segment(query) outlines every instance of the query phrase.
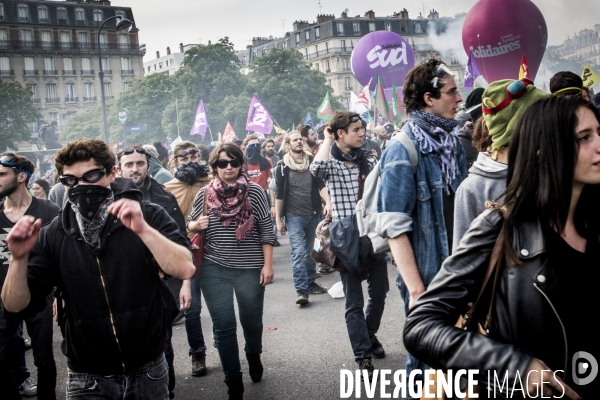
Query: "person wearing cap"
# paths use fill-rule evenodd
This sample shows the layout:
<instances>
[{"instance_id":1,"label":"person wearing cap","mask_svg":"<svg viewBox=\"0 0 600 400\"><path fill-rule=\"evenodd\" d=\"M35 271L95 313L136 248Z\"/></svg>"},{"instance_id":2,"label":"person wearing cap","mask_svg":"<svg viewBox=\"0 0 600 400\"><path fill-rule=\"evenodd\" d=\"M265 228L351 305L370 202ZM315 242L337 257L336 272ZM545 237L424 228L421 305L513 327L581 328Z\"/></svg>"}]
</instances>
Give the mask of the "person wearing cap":
<instances>
[{"instance_id":1,"label":"person wearing cap","mask_svg":"<svg viewBox=\"0 0 600 400\"><path fill-rule=\"evenodd\" d=\"M482 101L483 88L476 88L468 94L465 104L466 109L460 112L459 114L463 114L466 120L460 129L458 130L457 135L465 151L467 163L467 168L471 167L478 156L478 152L472 143L472 134L475 121L482 115L481 105Z\"/></svg>"},{"instance_id":2,"label":"person wearing cap","mask_svg":"<svg viewBox=\"0 0 600 400\"><path fill-rule=\"evenodd\" d=\"M53 327L52 312L52 293L42 300L43 304L42 310L35 316L9 318L4 312L2 300L0 303L0 388L3 398L12 399L21 399L17 387L29 395L36 394L22 390L27 386L31 387L32 381L27 370L21 371L20 363L24 358L24 347L23 338L17 333L24 320L31 339L35 364L38 370L38 386L37 391L38 399L56 399L56 377L57 373L52 344ZM49 223L58 215L59 207L49 201L31 196L27 189L29 181L34 171L34 164L26 158L13 153L5 153L0 156L0 198L0 228L2 232L0 239L0 289L4 285L11 253L7 246L6 237L17 222L25 216L30 216L41 219L44 225Z\"/></svg>"},{"instance_id":3,"label":"person wearing cap","mask_svg":"<svg viewBox=\"0 0 600 400\"><path fill-rule=\"evenodd\" d=\"M461 98L453 74L441 61L432 59L413 68L408 74L403 91L403 97L410 120L401 129L413 142L415 148L407 148L398 140L392 140L384 151L379 165L380 181L378 199L377 234L388 239L391 252L399 272L396 282L404 301L406 315L420 295L424 292L439 270L444 259L449 256L452 239L453 207L455 191L467 175L465 152L453 132L458 123L455 118ZM426 371L429 367L409 354L406 363L407 376L414 370ZM418 156L418 165L413 169L410 152L416 152ZM416 374L415 387L422 379L422 374Z\"/></svg>"},{"instance_id":4,"label":"person wearing cap","mask_svg":"<svg viewBox=\"0 0 600 400\"><path fill-rule=\"evenodd\" d=\"M452 247L453 253L457 248L460 241L474 219L486 209L486 201L497 201L506 188L506 178L508 154L508 147L514 127L529 105L550 95L542 90L538 89L528 80L500 80L490 84L483 93L483 116L485 120L485 128L489 133L492 143L489 153L479 153L478 158L470 169L470 175L457 189L454 213L454 230Z\"/></svg>"}]
</instances>

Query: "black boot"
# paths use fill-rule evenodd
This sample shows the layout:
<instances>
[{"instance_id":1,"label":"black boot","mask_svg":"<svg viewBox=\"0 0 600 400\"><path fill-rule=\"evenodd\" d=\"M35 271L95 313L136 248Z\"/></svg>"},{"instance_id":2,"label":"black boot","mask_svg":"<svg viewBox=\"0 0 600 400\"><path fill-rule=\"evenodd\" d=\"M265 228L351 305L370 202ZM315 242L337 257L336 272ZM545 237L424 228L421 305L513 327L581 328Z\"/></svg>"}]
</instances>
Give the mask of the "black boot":
<instances>
[{"instance_id":1,"label":"black boot","mask_svg":"<svg viewBox=\"0 0 600 400\"><path fill-rule=\"evenodd\" d=\"M260 353L257 354L253 353L246 353L246 357L248 361L249 365L249 375L254 383L260 382L263 374L263 366L260 357Z\"/></svg>"},{"instance_id":2,"label":"black boot","mask_svg":"<svg viewBox=\"0 0 600 400\"><path fill-rule=\"evenodd\" d=\"M229 400L243 400L244 387L243 382L242 375L225 381L229 389L228 392L229 396Z\"/></svg>"}]
</instances>

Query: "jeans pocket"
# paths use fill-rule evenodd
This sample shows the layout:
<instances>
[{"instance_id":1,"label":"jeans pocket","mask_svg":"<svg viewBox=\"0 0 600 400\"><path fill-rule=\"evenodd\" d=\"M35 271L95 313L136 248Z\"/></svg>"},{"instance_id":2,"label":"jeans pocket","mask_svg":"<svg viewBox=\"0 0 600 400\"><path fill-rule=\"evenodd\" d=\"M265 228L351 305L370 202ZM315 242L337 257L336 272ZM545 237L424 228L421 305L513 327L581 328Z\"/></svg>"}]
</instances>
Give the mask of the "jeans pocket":
<instances>
[{"instance_id":1,"label":"jeans pocket","mask_svg":"<svg viewBox=\"0 0 600 400\"><path fill-rule=\"evenodd\" d=\"M94 392L97 388L98 383L94 376L89 374L83 373L68 372L67 384L66 393L67 398L77 396L86 396Z\"/></svg>"},{"instance_id":2,"label":"jeans pocket","mask_svg":"<svg viewBox=\"0 0 600 400\"><path fill-rule=\"evenodd\" d=\"M167 362L163 358L163 360L153 367L149 369L144 373L145 377L152 381L159 381L163 379L167 376L168 372L168 366Z\"/></svg>"}]
</instances>

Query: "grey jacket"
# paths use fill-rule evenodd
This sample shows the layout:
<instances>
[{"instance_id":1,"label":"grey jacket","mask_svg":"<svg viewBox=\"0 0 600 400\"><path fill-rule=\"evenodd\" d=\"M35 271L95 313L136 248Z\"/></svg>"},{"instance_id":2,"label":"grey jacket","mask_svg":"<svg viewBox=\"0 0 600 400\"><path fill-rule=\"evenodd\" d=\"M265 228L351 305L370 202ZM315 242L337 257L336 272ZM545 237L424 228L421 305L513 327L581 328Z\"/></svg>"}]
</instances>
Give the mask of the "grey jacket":
<instances>
[{"instance_id":1,"label":"grey jacket","mask_svg":"<svg viewBox=\"0 0 600 400\"><path fill-rule=\"evenodd\" d=\"M470 175L464 180L457 190L455 198L453 241L452 246L452 254L456 250L461 239L467 231L473 220L485 210L485 203L488 201L494 201L500 197L505 190L506 186L506 178L507 166L490 159L488 155L480 152L478 157L469 170Z\"/></svg>"}]
</instances>

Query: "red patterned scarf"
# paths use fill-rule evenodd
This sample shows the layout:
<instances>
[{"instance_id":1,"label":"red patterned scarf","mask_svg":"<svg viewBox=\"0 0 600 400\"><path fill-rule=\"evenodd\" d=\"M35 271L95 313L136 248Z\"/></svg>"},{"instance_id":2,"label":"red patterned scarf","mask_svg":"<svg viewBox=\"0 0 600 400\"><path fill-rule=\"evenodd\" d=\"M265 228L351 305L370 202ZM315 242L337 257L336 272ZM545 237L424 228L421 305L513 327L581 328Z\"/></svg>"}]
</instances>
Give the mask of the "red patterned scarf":
<instances>
[{"instance_id":1,"label":"red patterned scarf","mask_svg":"<svg viewBox=\"0 0 600 400\"><path fill-rule=\"evenodd\" d=\"M235 218L236 234L236 239L239 244L249 235L253 228L253 223L252 208L249 191L250 182L246 173L241 172L235 182L229 185L224 182L216 175L207 188L208 192L207 197L207 204L210 209L216 216L226 229Z\"/></svg>"}]
</instances>

